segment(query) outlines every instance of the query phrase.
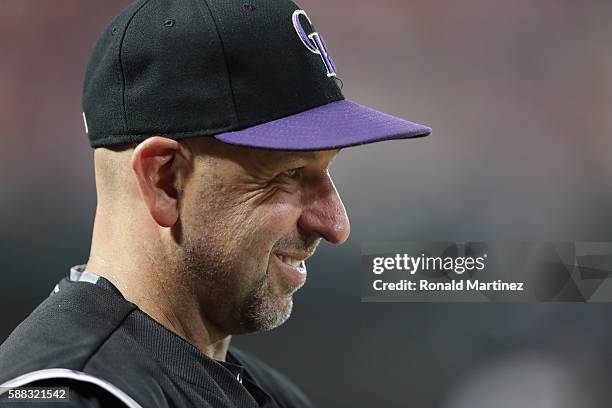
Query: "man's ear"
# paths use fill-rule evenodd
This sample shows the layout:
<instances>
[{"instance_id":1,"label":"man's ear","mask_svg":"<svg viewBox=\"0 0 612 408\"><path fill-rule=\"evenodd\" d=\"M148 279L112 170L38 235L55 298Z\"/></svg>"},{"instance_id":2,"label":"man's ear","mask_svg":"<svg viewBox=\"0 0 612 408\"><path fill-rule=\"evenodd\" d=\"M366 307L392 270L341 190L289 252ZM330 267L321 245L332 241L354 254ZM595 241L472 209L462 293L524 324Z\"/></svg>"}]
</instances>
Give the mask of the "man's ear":
<instances>
[{"instance_id":1,"label":"man's ear","mask_svg":"<svg viewBox=\"0 0 612 408\"><path fill-rule=\"evenodd\" d=\"M171 227L177 222L179 215L179 205L175 183L177 179L176 170L173 161L179 152L180 145L177 141L159 136L153 136L140 143L136 148L132 156L131 164L136 177L141 196L151 215L158 225L165 227Z\"/></svg>"}]
</instances>

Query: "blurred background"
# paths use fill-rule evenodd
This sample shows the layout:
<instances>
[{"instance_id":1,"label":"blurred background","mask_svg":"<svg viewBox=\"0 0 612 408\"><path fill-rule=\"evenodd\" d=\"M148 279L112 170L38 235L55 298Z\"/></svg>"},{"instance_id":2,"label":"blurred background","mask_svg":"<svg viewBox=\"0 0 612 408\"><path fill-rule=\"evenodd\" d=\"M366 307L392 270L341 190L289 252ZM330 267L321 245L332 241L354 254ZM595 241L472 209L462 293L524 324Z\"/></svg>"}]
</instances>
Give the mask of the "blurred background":
<instances>
[{"instance_id":1,"label":"blurred background","mask_svg":"<svg viewBox=\"0 0 612 408\"><path fill-rule=\"evenodd\" d=\"M380 110L431 126L435 130L429 138L386 143L344 150L331 171L351 218L352 236L341 248L323 244L309 265L309 283L297 294L292 319L274 331L234 339L234 344L252 352L287 374L321 407L527 407L612 407L612 304L360 304L360 247L366 241L475 240L553 240L612 241L612 24L612 3L604 1L452 0L304 0L300 3L327 41L347 97ZM0 0L0 166L0 257L0 341L46 297L71 266L87 261L96 202L92 152L82 126L81 89L86 62L97 38L110 19L129 3L124 0Z\"/></svg>"}]
</instances>

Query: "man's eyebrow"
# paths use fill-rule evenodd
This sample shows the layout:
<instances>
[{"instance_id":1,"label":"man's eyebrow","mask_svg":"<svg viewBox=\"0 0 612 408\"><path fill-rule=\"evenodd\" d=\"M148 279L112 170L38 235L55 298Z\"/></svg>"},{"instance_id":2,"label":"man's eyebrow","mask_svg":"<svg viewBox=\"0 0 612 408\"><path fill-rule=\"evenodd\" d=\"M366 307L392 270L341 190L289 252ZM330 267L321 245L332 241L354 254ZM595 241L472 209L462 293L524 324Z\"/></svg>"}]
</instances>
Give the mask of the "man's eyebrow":
<instances>
[{"instance_id":1,"label":"man's eyebrow","mask_svg":"<svg viewBox=\"0 0 612 408\"><path fill-rule=\"evenodd\" d=\"M314 152L304 151L298 151L294 152L291 152L289 155L285 156L285 160L290 161L298 159L310 159L314 157L315 153Z\"/></svg>"},{"instance_id":2,"label":"man's eyebrow","mask_svg":"<svg viewBox=\"0 0 612 408\"><path fill-rule=\"evenodd\" d=\"M310 159L315 158L318 152L321 152L319 151L291 151L289 155L284 155L282 160L285 161L293 161L297 159ZM339 153L341 149L337 149L332 157L333 158L335 158Z\"/></svg>"},{"instance_id":3,"label":"man's eyebrow","mask_svg":"<svg viewBox=\"0 0 612 408\"><path fill-rule=\"evenodd\" d=\"M304 160L312 160L317 158L317 154L322 151L275 151L269 153L266 158L266 155L257 156L257 161L262 167L273 168L291 165L294 163ZM340 150L341 149L337 149L331 158L330 162L336 157Z\"/></svg>"}]
</instances>

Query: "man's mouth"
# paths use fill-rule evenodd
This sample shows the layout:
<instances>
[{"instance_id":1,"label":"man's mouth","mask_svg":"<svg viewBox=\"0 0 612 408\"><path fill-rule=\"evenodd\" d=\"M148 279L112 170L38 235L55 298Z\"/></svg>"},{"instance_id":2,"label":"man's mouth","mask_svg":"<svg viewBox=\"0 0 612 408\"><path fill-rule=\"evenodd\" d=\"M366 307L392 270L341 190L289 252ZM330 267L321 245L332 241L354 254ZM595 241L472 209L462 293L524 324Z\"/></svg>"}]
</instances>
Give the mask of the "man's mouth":
<instances>
[{"instance_id":1,"label":"man's mouth","mask_svg":"<svg viewBox=\"0 0 612 408\"><path fill-rule=\"evenodd\" d=\"M291 251L288 250L284 251L278 251L273 254L277 266L282 273L283 278L282 278L287 285L295 290L300 287L305 283L307 272L305 261L312 253L297 251Z\"/></svg>"},{"instance_id":2,"label":"man's mouth","mask_svg":"<svg viewBox=\"0 0 612 408\"><path fill-rule=\"evenodd\" d=\"M296 258L288 257L290 256L277 255L277 256L281 261L282 262L292 267L297 269L300 273L304 274L306 273L306 269L304 261Z\"/></svg>"}]
</instances>

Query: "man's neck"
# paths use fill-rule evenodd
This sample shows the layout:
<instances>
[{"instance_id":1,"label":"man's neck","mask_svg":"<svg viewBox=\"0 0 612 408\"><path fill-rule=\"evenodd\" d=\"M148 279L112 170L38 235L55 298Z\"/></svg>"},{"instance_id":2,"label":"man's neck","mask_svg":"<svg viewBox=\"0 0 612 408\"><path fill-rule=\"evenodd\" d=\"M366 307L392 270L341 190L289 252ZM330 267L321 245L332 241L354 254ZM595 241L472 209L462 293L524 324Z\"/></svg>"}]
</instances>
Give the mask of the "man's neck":
<instances>
[{"instance_id":1,"label":"man's neck","mask_svg":"<svg viewBox=\"0 0 612 408\"><path fill-rule=\"evenodd\" d=\"M110 281L120 291L124 298L137 306L143 312L166 328L185 340L209 357L221 361L225 361L232 336L221 332L202 315L201 310L193 294L170 282L166 279L159 279L159 275L152 271L145 277L140 276L143 270L130 270L118 267L119 263L113 261L112 266L103 257L92 255L87 263L86 270L94 273Z\"/></svg>"}]
</instances>

